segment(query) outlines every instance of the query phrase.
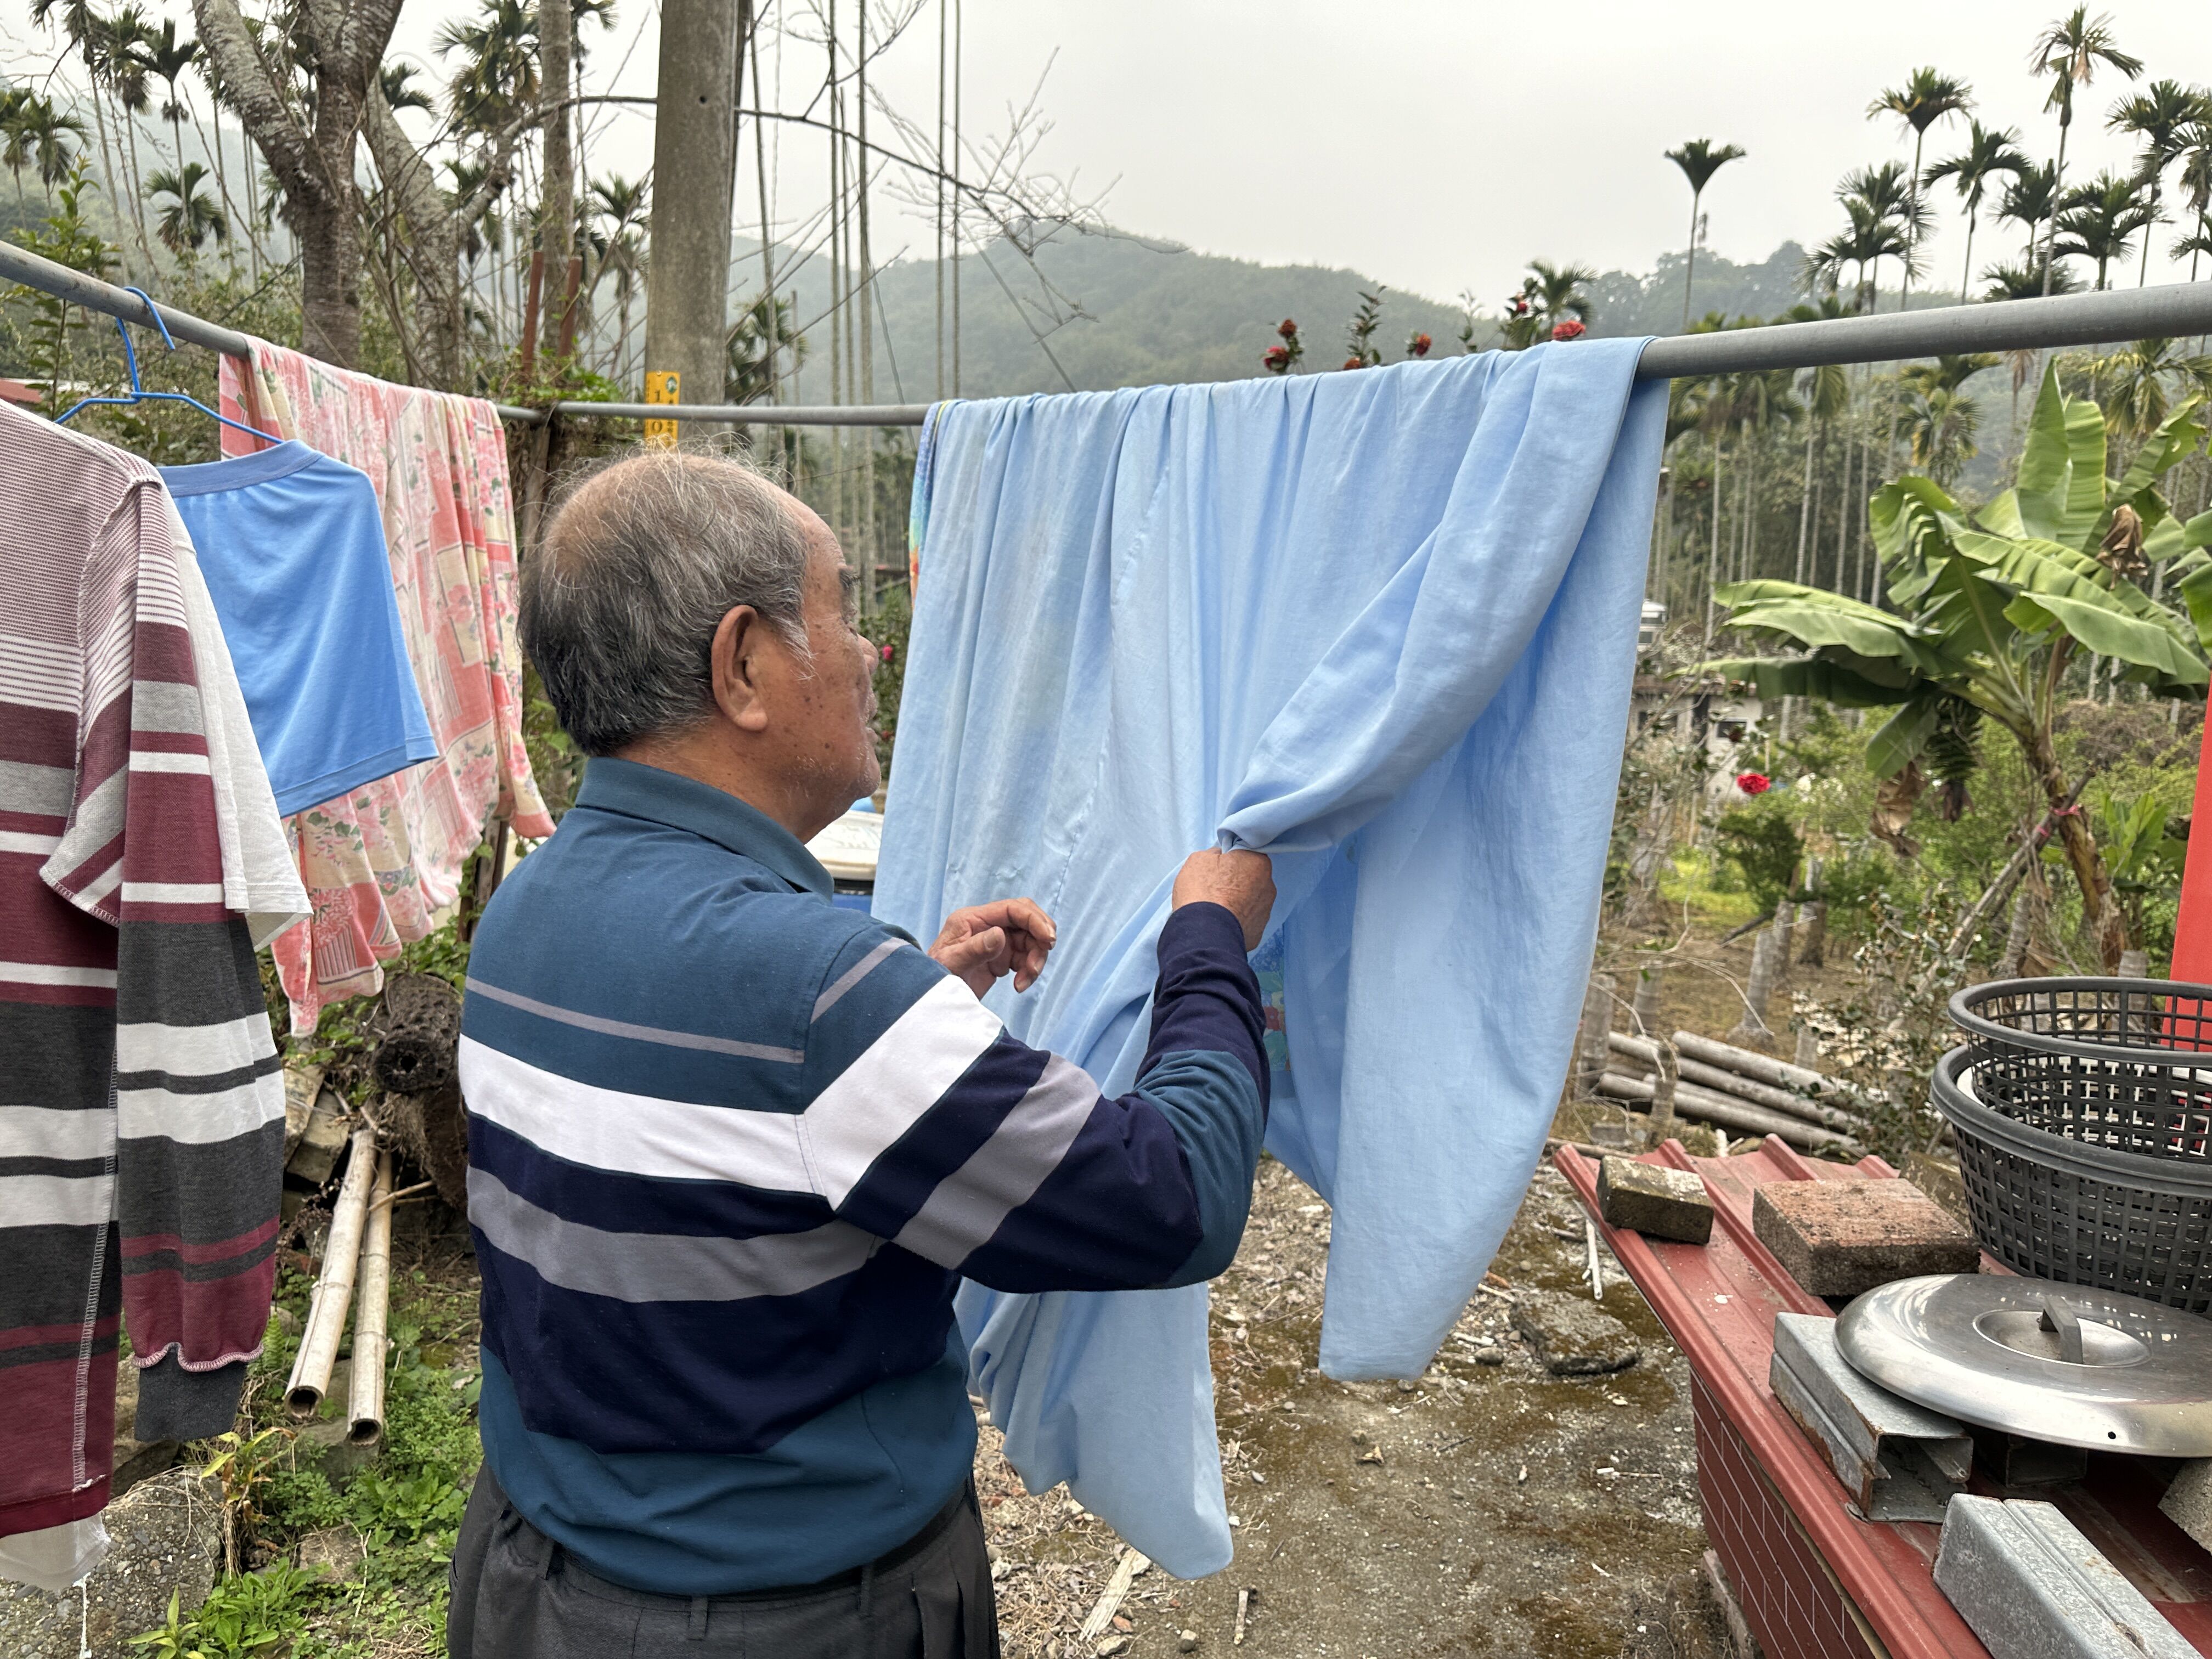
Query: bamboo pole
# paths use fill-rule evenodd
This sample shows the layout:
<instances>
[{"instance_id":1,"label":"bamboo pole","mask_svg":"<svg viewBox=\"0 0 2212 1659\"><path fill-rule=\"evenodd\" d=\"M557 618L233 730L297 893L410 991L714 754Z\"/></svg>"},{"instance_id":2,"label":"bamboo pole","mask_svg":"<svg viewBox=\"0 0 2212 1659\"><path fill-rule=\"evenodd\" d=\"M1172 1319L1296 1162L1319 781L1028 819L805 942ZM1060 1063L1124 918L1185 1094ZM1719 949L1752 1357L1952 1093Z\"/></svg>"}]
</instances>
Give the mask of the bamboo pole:
<instances>
[{"instance_id":1,"label":"bamboo pole","mask_svg":"<svg viewBox=\"0 0 2212 1659\"><path fill-rule=\"evenodd\" d=\"M358 1290L349 1389L349 1441L360 1446L375 1443L383 1433L386 1336L390 1284L390 1255L392 1224L392 1163L391 1152L380 1152L359 1258Z\"/></svg>"},{"instance_id":2,"label":"bamboo pole","mask_svg":"<svg viewBox=\"0 0 2212 1659\"><path fill-rule=\"evenodd\" d=\"M286 1395L288 1407L296 1419L313 1417L329 1385L357 1270L375 1150L375 1131L365 1127L353 1134L345 1175L334 1207L321 1268Z\"/></svg>"}]
</instances>

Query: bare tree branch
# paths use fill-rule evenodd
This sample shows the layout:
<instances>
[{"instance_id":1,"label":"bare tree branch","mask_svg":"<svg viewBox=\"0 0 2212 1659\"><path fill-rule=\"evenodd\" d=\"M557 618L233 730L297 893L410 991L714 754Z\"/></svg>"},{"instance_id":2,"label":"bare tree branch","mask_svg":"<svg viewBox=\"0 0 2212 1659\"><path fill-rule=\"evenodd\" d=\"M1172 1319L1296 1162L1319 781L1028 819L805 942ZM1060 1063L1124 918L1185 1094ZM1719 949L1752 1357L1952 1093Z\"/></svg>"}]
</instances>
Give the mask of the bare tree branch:
<instances>
[{"instance_id":1,"label":"bare tree branch","mask_svg":"<svg viewBox=\"0 0 2212 1659\"><path fill-rule=\"evenodd\" d=\"M410 264L416 277L418 325L429 372L438 386L451 388L459 384L462 324L459 272L459 217L450 210L428 163L407 139L378 86L372 85L363 106L363 131L386 193L405 221L415 244ZM397 306L397 295L387 291L387 306Z\"/></svg>"}]
</instances>

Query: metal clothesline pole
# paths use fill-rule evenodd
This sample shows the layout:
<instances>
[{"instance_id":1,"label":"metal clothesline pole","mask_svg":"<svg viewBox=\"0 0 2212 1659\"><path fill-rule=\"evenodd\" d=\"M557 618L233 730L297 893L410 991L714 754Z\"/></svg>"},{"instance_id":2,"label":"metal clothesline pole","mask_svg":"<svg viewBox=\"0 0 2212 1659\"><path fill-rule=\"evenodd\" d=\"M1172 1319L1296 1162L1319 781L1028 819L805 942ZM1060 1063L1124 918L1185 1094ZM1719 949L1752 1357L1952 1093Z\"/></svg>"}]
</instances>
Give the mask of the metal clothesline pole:
<instances>
[{"instance_id":1,"label":"metal clothesline pole","mask_svg":"<svg viewBox=\"0 0 2212 1659\"><path fill-rule=\"evenodd\" d=\"M131 292L63 265L15 245L0 240L0 278L31 288L90 310L144 326L155 326L154 309ZM158 315L173 338L240 359L250 358L252 340L247 335L161 304ZM495 405L502 418L534 423L544 418L543 411L518 406Z\"/></svg>"},{"instance_id":2,"label":"metal clothesline pole","mask_svg":"<svg viewBox=\"0 0 2212 1659\"><path fill-rule=\"evenodd\" d=\"M2212 332L2212 280L2132 289L1973 304L1668 337L1651 341L1638 362L1637 379L1693 379L1726 374L2117 343L2155 337L2170 339Z\"/></svg>"},{"instance_id":3,"label":"metal clothesline pole","mask_svg":"<svg viewBox=\"0 0 2212 1659\"><path fill-rule=\"evenodd\" d=\"M41 291L88 309L147 327L156 325L153 310L135 294L46 258L11 243L0 240L0 278ZM249 356L250 337L161 304L158 314L173 338L234 356Z\"/></svg>"},{"instance_id":4,"label":"metal clothesline pole","mask_svg":"<svg viewBox=\"0 0 2212 1659\"><path fill-rule=\"evenodd\" d=\"M761 425L919 426L927 414L927 404L875 406L672 405L562 400L548 409L496 404L501 417L520 424L539 425L553 412L565 418L653 418ZM88 309L150 328L155 320L146 302L128 290L64 266L12 244L0 241L0 280L34 289ZM252 341L247 335L161 304L159 314L173 338L240 359L250 357Z\"/></svg>"},{"instance_id":5,"label":"metal clothesline pole","mask_svg":"<svg viewBox=\"0 0 2212 1659\"><path fill-rule=\"evenodd\" d=\"M1646 346L1635 372L1638 380L1698 379L1718 374L1987 352L2038 349L2212 334L2212 279L2197 283L1967 305L1661 337ZM652 404L562 400L546 409L496 405L502 418L526 424L540 424L555 413L564 418L669 419L759 425L919 426L929 404L817 406ZM93 310L149 326L154 320L145 302L126 290L57 264L14 245L0 242L0 276ZM235 356L250 355L249 337L163 305L157 307L173 337Z\"/></svg>"},{"instance_id":6,"label":"metal clothesline pole","mask_svg":"<svg viewBox=\"0 0 2212 1659\"><path fill-rule=\"evenodd\" d=\"M894 427L922 425L930 404L777 405L774 404L715 405L664 404L562 400L551 404L550 411L564 418L609 418L699 421L753 425L864 426ZM544 411L528 411L532 421L543 419Z\"/></svg>"}]
</instances>

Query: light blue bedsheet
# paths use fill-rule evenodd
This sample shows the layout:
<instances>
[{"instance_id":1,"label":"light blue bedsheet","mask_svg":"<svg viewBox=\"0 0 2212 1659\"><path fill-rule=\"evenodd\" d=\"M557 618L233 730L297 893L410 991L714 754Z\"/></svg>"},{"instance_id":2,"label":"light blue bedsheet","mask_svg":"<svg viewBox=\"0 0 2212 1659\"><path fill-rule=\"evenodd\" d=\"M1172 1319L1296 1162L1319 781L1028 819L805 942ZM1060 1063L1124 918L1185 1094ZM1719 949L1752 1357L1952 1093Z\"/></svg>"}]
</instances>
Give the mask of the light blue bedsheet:
<instances>
[{"instance_id":1,"label":"light blue bedsheet","mask_svg":"<svg viewBox=\"0 0 2212 1659\"><path fill-rule=\"evenodd\" d=\"M1280 900L1255 962L1269 999L1274 1097L1267 1146L1334 1205L1321 1366L1340 1379L1418 1376L1485 1273L1534 1167L1565 1071L1594 939L1631 683L1664 410L1664 386L1631 386L1639 341L1586 341L1354 373L939 405L924 435L913 510L921 575L875 897L876 914L927 939L955 906L1026 893L1057 918L1059 942L1043 978L1019 999L1002 981L992 1002L1018 1035L1081 1063L1109 1092L1127 1089L1146 1042L1155 939L1182 856L1216 842L1272 851ZM1002 1295L969 1284L958 1304L975 1382L1032 1490L1059 1481L1176 1576L1215 1572L1232 1557L1215 1438L1205 1288L1108 1294Z\"/></svg>"}]
</instances>

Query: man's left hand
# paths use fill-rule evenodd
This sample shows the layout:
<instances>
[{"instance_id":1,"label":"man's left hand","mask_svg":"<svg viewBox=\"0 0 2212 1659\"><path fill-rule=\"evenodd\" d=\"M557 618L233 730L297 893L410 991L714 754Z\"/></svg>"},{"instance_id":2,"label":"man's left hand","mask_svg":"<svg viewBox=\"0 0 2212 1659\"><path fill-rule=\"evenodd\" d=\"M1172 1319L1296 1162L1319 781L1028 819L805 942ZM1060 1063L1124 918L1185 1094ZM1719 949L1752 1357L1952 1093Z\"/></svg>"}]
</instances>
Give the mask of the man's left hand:
<instances>
[{"instance_id":1,"label":"man's left hand","mask_svg":"<svg viewBox=\"0 0 2212 1659\"><path fill-rule=\"evenodd\" d=\"M1017 992L1025 992L1041 974L1057 934L1053 921L1032 900L1018 897L960 909L951 913L928 954L981 998L1000 977L1012 972Z\"/></svg>"}]
</instances>

